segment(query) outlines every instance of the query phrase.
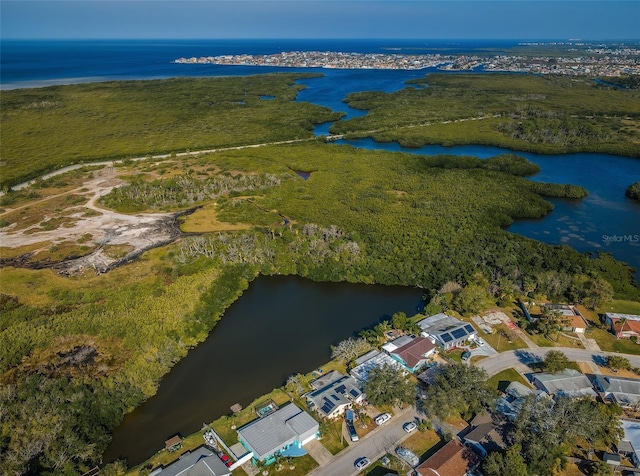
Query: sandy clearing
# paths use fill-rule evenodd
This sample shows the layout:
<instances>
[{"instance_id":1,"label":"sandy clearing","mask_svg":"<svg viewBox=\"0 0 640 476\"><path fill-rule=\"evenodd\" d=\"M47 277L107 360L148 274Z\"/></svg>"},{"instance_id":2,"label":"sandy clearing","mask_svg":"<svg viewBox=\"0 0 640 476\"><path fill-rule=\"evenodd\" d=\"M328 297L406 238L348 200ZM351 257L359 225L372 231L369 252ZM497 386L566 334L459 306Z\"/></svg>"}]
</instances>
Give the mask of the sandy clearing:
<instances>
[{"instance_id":1,"label":"sandy clearing","mask_svg":"<svg viewBox=\"0 0 640 476\"><path fill-rule=\"evenodd\" d=\"M105 272L122 263L129 261L148 249L172 242L181 235L175 219L181 213L149 214L128 215L100 208L96 203L99 198L124 183L116 177L113 167L107 167L94 173L93 178L83 183L81 187L66 193L72 193L81 189L83 194L90 197L87 203L74 207L82 210L70 215L76 222L51 230L33 232L33 227L12 232L10 227L0 230L0 246L13 248L40 243L54 243L73 242L91 235L91 240L84 243L98 246L97 250L83 257L51 265L62 274L73 274L92 267L98 273ZM128 245L133 249L122 258L116 259L105 253L104 245ZM92 216L86 216L86 208L97 212Z\"/></svg>"}]
</instances>

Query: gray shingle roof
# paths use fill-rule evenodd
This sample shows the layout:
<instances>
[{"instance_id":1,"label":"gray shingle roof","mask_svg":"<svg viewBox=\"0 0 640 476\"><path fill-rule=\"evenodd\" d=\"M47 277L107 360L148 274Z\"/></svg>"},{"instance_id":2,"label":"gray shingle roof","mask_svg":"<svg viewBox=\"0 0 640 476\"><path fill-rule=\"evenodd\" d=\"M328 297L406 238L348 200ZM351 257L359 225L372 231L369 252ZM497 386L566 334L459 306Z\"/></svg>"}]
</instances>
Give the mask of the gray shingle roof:
<instances>
[{"instance_id":1,"label":"gray shingle roof","mask_svg":"<svg viewBox=\"0 0 640 476\"><path fill-rule=\"evenodd\" d=\"M248 424L237 430L240 436L250 447L256 458L263 459L283 447L295 441L298 437L307 433L318 431L319 426L316 420L293 404L288 404L271 414ZM302 413L310 418L295 418Z\"/></svg>"},{"instance_id":2,"label":"gray shingle roof","mask_svg":"<svg viewBox=\"0 0 640 476\"><path fill-rule=\"evenodd\" d=\"M225 476L232 473L219 458L210 450L203 446L193 450L189 453L185 453L180 459L158 472L153 473L157 476Z\"/></svg>"},{"instance_id":3,"label":"gray shingle roof","mask_svg":"<svg viewBox=\"0 0 640 476\"><path fill-rule=\"evenodd\" d=\"M618 404L632 404L640 402L640 380L613 376L600 376L596 376L596 385L604 392L606 397L612 396Z\"/></svg>"},{"instance_id":4,"label":"gray shingle roof","mask_svg":"<svg viewBox=\"0 0 640 476\"><path fill-rule=\"evenodd\" d=\"M584 396L591 396L596 397L597 395L593 388L591 383L585 375L572 369L568 369L554 374L547 373L535 374L533 378L538 384L544 390L551 395Z\"/></svg>"}]
</instances>

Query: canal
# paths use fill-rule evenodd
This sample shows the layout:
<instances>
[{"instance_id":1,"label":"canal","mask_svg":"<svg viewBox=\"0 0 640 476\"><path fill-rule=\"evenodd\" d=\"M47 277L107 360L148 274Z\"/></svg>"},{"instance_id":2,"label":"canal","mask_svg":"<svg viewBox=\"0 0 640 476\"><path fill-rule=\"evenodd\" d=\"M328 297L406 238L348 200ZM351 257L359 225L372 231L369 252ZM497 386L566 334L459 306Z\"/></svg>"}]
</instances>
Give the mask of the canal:
<instances>
[{"instance_id":1,"label":"canal","mask_svg":"<svg viewBox=\"0 0 640 476\"><path fill-rule=\"evenodd\" d=\"M282 385L291 374L310 372L330 359L331 346L401 311L411 316L422 309L421 289L342 283L319 283L292 276L257 277L239 300L230 307L204 343L193 349L163 378L157 394L125 417L121 425L114 430L112 442L104 456L105 462L124 457L130 466L141 463L162 448L166 439L176 433L187 435L200 429L204 423L208 423L230 412L230 406L237 402L245 406L258 397Z\"/></svg>"}]
</instances>

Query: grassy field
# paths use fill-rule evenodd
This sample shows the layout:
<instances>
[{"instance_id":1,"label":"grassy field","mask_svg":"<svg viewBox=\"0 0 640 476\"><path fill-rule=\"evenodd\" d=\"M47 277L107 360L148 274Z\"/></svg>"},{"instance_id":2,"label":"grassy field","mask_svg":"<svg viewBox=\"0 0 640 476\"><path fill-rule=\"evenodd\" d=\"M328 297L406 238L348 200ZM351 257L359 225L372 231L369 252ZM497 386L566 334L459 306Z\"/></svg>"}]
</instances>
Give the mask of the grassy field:
<instances>
[{"instance_id":1,"label":"grassy field","mask_svg":"<svg viewBox=\"0 0 640 476\"><path fill-rule=\"evenodd\" d=\"M116 158L143 157L152 154L178 152L313 137L313 124L337 119L340 115L318 106L294 101L302 86L295 83L296 79L310 76L304 73L231 78L183 78L164 80L104 82L11 91L5 91L0 98L0 107L3 133L0 154L3 158L3 170L0 185L12 185L51 170L74 163ZM260 100L263 95L275 96L275 100Z\"/></svg>"}]
</instances>

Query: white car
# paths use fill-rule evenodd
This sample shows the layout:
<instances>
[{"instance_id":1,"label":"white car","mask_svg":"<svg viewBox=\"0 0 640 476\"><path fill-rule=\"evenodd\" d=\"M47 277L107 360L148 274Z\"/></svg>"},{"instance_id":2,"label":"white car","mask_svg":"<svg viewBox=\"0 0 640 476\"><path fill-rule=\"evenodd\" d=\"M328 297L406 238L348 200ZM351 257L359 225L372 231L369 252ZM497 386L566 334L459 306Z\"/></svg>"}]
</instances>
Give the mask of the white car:
<instances>
[{"instance_id":1,"label":"white car","mask_svg":"<svg viewBox=\"0 0 640 476\"><path fill-rule=\"evenodd\" d=\"M476 339L476 342L478 346L484 346L485 344L485 342L484 341L480 339Z\"/></svg>"},{"instance_id":2,"label":"white car","mask_svg":"<svg viewBox=\"0 0 640 476\"><path fill-rule=\"evenodd\" d=\"M413 422L408 422L403 425L403 427L404 431L408 433L409 433L413 431L417 428L417 425Z\"/></svg>"},{"instance_id":3,"label":"white car","mask_svg":"<svg viewBox=\"0 0 640 476\"><path fill-rule=\"evenodd\" d=\"M366 457L362 457L362 458L357 459L354 464L355 468L359 471L360 471L370 465L371 461Z\"/></svg>"},{"instance_id":4,"label":"white car","mask_svg":"<svg viewBox=\"0 0 640 476\"><path fill-rule=\"evenodd\" d=\"M385 423L391 419L391 415L387 413L385 413L376 417L375 420L374 420L377 425L381 425Z\"/></svg>"}]
</instances>

